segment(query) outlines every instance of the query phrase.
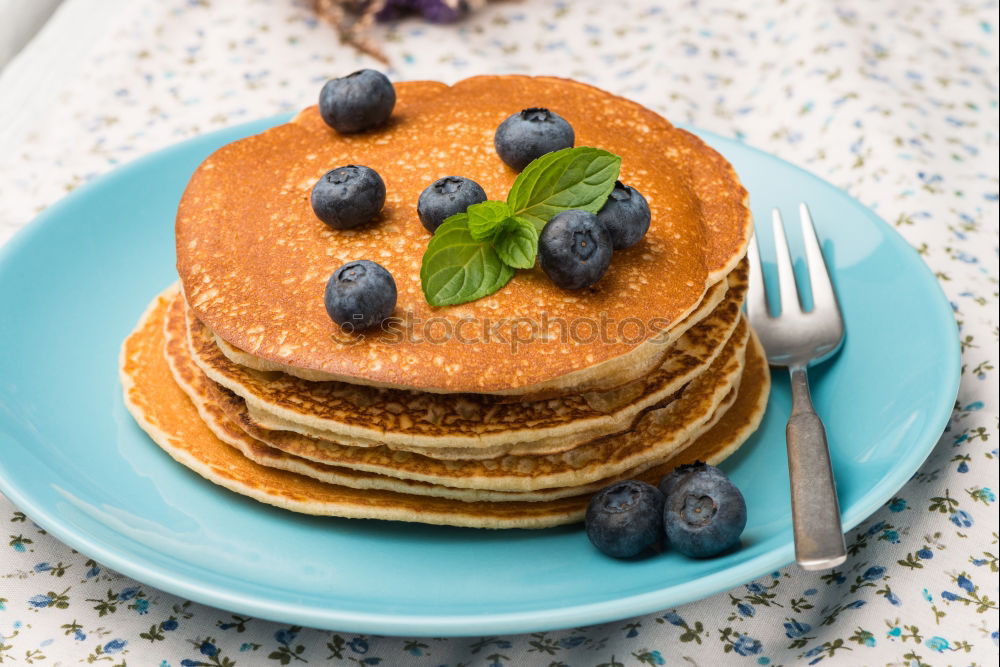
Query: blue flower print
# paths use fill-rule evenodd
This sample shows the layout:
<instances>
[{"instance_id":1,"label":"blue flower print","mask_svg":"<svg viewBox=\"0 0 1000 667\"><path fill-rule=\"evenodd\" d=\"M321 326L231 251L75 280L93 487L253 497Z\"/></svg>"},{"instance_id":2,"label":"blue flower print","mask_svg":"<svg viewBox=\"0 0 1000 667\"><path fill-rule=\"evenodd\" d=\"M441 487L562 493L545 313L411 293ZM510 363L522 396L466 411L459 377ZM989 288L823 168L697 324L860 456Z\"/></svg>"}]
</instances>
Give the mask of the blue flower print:
<instances>
[{"instance_id":1,"label":"blue flower print","mask_svg":"<svg viewBox=\"0 0 1000 667\"><path fill-rule=\"evenodd\" d=\"M646 658L651 661L650 664L659 665L665 665L666 662L661 653L657 650L653 650L646 653Z\"/></svg>"},{"instance_id":2,"label":"blue flower print","mask_svg":"<svg viewBox=\"0 0 1000 667\"><path fill-rule=\"evenodd\" d=\"M935 636L928 639L924 642L929 648L940 653L950 648L949 642L945 639L939 636Z\"/></svg>"},{"instance_id":3,"label":"blue flower print","mask_svg":"<svg viewBox=\"0 0 1000 667\"><path fill-rule=\"evenodd\" d=\"M162 631L175 631L179 626L179 622L175 619L171 618L162 622L161 627Z\"/></svg>"},{"instance_id":4,"label":"blue flower print","mask_svg":"<svg viewBox=\"0 0 1000 667\"><path fill-rule=\"evenodd\" d=\"M975 588L972 582L968 578L963 575L959 575L956 581L957 585L964 590L969 593L973 593Z\"/></svg>"},{"instance_id":5,"label":"blue flower print","mask_svg":"<svg viewBox=\"0 0 1000 667\"><path fill-rule=\"evenodd\" d=\"M294 642L298 634L297 632L290 629L282 629L275 632L274 637L276 641L280 644L287 646Z\"/></svg>"},{"instance_id":6,"label":"blue flower print","mask_svg":"<svg viewBox=\"0 0 1000 667\"><path fill-rule=\"evenodd\" d=\"M120 592L117 596L119 600L123 601L127 601L133 598L138 594L140 589L137 587L127 587Z\"/></svg>"},{"instance_id":7,"label":"blue flower print","mask_svg":"<svg viewBox=\"0 0 1000 667\"><path fill-rule=\"evenodd\" d=\"M863 573L862 578L866 581L871 582L881 578L885 573L885 568L880 566L874 566L869 568Z\"/></svg>"},{"instance_id":8,"label":"blue flower print","mask_svg":"<svg viewBox=\"0 0 1000 667\"><path fill-rule=\"evenodd\" d=\"M925 547L921 549L916 552L917 557L923 560L928 560L932 559L934 555L931 550Z\"/></svg>"},{"instance_id":9,"label":"blue flower print","mask_svg":"<svg viewBox=\"0 0 1000 667\"><path fill-rule=\"evenodd\" d=\"M996 496L994 492L987 487L985 487L974 491L971 495L973 498L988 503L992 503L996 501Z\"/></svg>"},{"instance_id":10,"label":"blue flower print","mask_svg":"<svg viewBox=\"0 0 1000 667\"><path fill-rule=\"evenodd\" d=\"M127 644L127 641L120 639L113 639L105 644L103 647L103 653L110 654L117 653L124 649Z\"/></svg>"},{"instance_id":11,"label":"blue flower print","mask_svg":"<svg viewBox=\"0 0 1000 667\"><path fill-rule=\"evenodd\" d=\"M662 618L666 621L672 625L680 627L684 625L685 623L681 616L675 612L671 611L664 614Z\"/></svg>"},{"instance_id":12,"label":"blue flower print","mask_svg":"<svg viewBox=\"0 0 1000 667\"><path fill-rule=\"evenodd\" d=\"M894 498L890 503L888 507L890 511L895 512L901 512L907 508L907 503L905 499L901 498Z\"/></svg>"},{"instance_id":13,"label":"blue flower print","mask_svg":"<svg viewBox=\"0 0 1000 667\"><path fill-rule=\"evenodd\" d=\"M48 595L35 595L28 600L29 604L36 608L46 608L51 604L52 600Z\"/></svg>"},{"instance_id":14,"label":"blue flower print","mask_svg":"<svg viewBox=\"0 0 1000 667\"><path fill-rule=\"evenodd\" d=\"M950 516L950 521L958 527L967 528L972 526L974 522L971 516L965 510L957 510Z\"/></svg>"},{"instance_id":15,"label":"blue flower print","mask_svg":"<svg viewBox=\"0 0 1000 667\"><path fill-rule=\"evenodd\" d=\"M369 649L369 645L367 641L359 637L354 637L348 644L352 651L359 654L365 654Z\"/></svg>"},{"instance_id":16,"label":"blue flower print","mask_svg":"<svg viewBox=\"0 0 1000 667\"><path fill-rule=\"evenodd\" d=\"M215 656L219 653L219 649L212 642L204 641L199 647L199 652L206 656L211 657Z\"/></svg>"},{"instance_id":17,"label":"blue flower print","mask_svg":"<svg viewBox=\"0 0 1000 667\"><path fill-rule=\"evenodd\" d=\"M793 639L801 637L812 630L812 626L807 623L802 623L796 620L790 620L783 623L787 637Z\"/></svg>"},{"instance_id":18,"label":"blue flower print","mask_svg":"<svg viewBox=\"0 0 1000 667\"><path fill-rule=\"evenodd\" d=\"M885 526L885 522L881 521L874 524L866 530L866 534L869 538L873 536L882 530Z\"/></svg>"},{"instance_id":19,"label":"blue flower print","mask_svg":"<svg viewBox=\"0 0 1000 667\"><path fill-rule=\"evenodd\" d=\"M734 652L742 656L747 656L759 654L763 646L760 641L743 634L737 634L735 642L732 644Z\"/></svg>"},{"instance_id":20,"label":"blue flower print","mask_svg":"<svg viewBox=\"0 0 1000 667\"><path fill-rule=\"evenodd\" d=\"M737 604L737 611L741 617L746 618L753 617L755 613L755 609L752 605L741 602Z\"/></svg>"}]
</instances>

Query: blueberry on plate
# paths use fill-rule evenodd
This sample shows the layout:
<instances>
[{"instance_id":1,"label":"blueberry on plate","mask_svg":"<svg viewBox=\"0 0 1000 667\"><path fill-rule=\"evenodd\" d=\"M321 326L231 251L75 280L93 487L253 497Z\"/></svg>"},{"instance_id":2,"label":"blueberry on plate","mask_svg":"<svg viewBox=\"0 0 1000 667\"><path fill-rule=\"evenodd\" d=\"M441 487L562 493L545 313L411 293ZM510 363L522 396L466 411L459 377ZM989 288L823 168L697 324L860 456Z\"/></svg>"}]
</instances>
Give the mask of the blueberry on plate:
<instances>
[{"instance_id":1,"label":"blueberry on plate","mask_svg":"<svg viewBox=\"0 0 1000 667\"><path fill-rule=\"evenodd\" d=\"M593 496L588 505L585 517L585 525L588 538L602 552L612 557L623 558L635 556L656 543L662 536L662 518L664 503L663 495L653 486L642 481L624 480L606 487Z\"/></svg>"},{"instance_id":2,"label":"blueberry on plate","mask_svg":"<svg viewBox=\"0 0 1000 667\"><path fill-rule=\"evenodd\" d=\"M693 557L701 558L715 556L728 550L737 545L747 521L746 504L740 491L728 478L712 472L706 468L691 473L672 489L664 504L663 523L669 545L681 553Z\"/></svg>"},{"instance_id":3,"label":"blueberry on plate","mask_svg":"<svg viewBox=\"0 0 1000 667\"><path fill-rule=\"evenodd\" d=\"M379 264L369 260L358 260L345 264L333 272L327 283L324 296L324 303L330 318L344 329L351 332L366 329L379 324L391 315L395 307L397 298L397 289L393 278L389 271Z\"/></svg>"},{"instance_id":4,"label":"blueberry on plate","mask_svg":"<svg viewBox=\"0 0 1000 667\"><path fill-rule=\"evenodd\" d=\"M604 275L610 264L613 250L611 238L604 224L592 213L580 210L570 210L559 213L551 218L542 230L539 237L538 254L541 267L555 284L564 289L573 290L593 285Z\"/></svg>"},{"instance_id":5,"label":"blueberry on plate","mask_svg":"<svg viewBox=\"0 0 1000 667\"><path fill-rule=\"evenodd\" d=\"M513 169L521 171L533 160L547 153L574 146L575 137L573 128L567 121L557 114L545 108L528 108L510 116L499 125L495 133L494 140L495 149L503 161Z\"/></svg>"},{"instance_id":6,"label":"blueberry on plate","mask_svg":"<svg viewBox=\"0 0 1000 667\"><path fill-rule=\"evenodd\" d=\"M384 74L370 69L364 69L341 78L331 79L323 86L319 98L319 111L325 123L341 133L356 133L382 125L388 120L395 105L396 95L393 85Z\"/></svg>"},{"instance_id":7,"label":"blueberry on plate","mask_svg":"<svg viewBox=\"0 0 1000 667\"><path fill-rule=\"evenodd\" d=\"M697 461L690 464L682 464L666 475L662 477L658 485L658 489L663 493L665 497L669 497L674 489L690 475L696 472L700 474L715 475L722 478L726 478L725 474L719 468L707 464L701 461Z\"/></svg>"},{"instance_id":8,"label":"blueberry on plate","mask_svg":"<svg viewBox=\"0 0 1000 667\"><path fill-rule=\"evenodd\" d=\"M317 217L332 228L339 229L349 229L369 222L380 212L385 202L386 188L382 179L376 171L366 166L348 165L329 171L315 183L311 193L311 205Z\"/></svg>"},{"instance_id":9,"label":"blueberry on plate","mask_svg":"<svg viewBox=\"0 0 1000 667\"><path fill-rule=\"evenodd\" d=\"M611 236L614 250L623 250L636 244L644 237L650 225L651 215L648 203L643 195L632 187L617 181L606 202L596 216L605 224Z\"/></svg>"},{"instance_id":10,"label":"blueberry on plate","mask_svg":"<svg viewBox=\"0 0 1000 667\"><path fill-rule=\"evenodd\" d=\"M417 208L419 218L424 227L433 234L443 221L452 215L463 212L470 206L487 200L487 195L481 186L470 179L458 176L449 176L439 179L426 188L419 197Z\"/></svg>"}]
</instances>

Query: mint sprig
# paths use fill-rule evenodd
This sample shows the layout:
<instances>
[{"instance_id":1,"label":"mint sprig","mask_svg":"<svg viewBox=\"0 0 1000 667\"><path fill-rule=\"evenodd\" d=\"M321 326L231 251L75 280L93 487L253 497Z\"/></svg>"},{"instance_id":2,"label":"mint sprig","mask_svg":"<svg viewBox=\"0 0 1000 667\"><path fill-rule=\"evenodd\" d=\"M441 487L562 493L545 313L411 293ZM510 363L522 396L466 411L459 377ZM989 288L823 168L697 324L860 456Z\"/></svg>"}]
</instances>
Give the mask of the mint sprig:
<instances>
[{"instance_id":1,"label":"mint sprig","mask_svg":"<svg viewBox=\"0 0 1000 667\"><path fill-rule=\"evenodd\" d=\"M498 256L506 265L519 269L529 269L534 266L537 250L539 232L532 222L520 217L507 218L497 231L493 243Z\"/></svg>"},{"instance_id":2,"label":"mint sprig","mask_svg":"<svg viewBox=\"0 0 1000 667\"><path fill-rule=\"evenodd\" d=\"M507 203L496 201L485 201L468 207L466 211L469 230L472 237L478 240L491 239L503 225L512 215L511 209Z\"/></svg>"},{"instance_id":3,"label":"mint sprig","mask_svg":"<svg viewBox=\"0 0 1000 667\"><path fill-rule=\"evenodd\" d=\"M519 175L508 194L507 201L514 215L530 220L540 232L546 222L559 212L570 210L582 210L597 213L606 201L618 177L621 161L620 157L600 149L589 147L575 147L548 153L530 163Z\"/></svg>"},{"instance_id":4,"label":"mint sprig","mask_svg":"<svg viewBox=\"0 0 1000 667\"><path fill-rule=\"evenodd\" d=\"M429 243L424 255L420 273L422 286L427 302L433 306L452 305L472 301L493 293L505 285L514 274L515 269L502 261L490 241L474 239L468 227L469 216L464 212L447 218L438 228Z\"/></svg>"},{"instance_id":5,"label":"mint sprig","mask_svg":"<svg viewBox=\"0 0 1000 667\"><path fill-rule=\"evenodd\" d=\"M508 194L506 202L488 201L469 206L465 212L451 216L435 231L424 254L420 272L422 288L428 303L435 307L469 302L494 293L508 283L516 269L533 268L536 259L539 234L546 223L557 213L568 210L584 210L595 213L603 206L619 175L621 158L606 151L590 147L575 147L549 153L534 160L519 174Z\"/></svg>"}]
</instances>

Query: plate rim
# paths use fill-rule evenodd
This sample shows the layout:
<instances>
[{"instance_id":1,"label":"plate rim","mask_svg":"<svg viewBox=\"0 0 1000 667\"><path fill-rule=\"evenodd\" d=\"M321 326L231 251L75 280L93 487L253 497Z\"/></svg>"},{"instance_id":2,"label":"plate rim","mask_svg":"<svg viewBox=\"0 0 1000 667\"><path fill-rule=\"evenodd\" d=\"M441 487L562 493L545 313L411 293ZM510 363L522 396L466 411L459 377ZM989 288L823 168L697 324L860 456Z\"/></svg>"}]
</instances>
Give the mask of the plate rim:
<instances>
[{"instance_id":1,"label":"plate rim","mask_svg":"<svg viewBox=\"0 0 1000 667\"><path fill-rule=\"evenodd\" d=\"M36 524L71 548L126 576L169 593L216 608L250 614L258 618L316 628L392 636L473 636L485 634L512 634L592 625L650 613L707 597L791 564L794 552L790 529L788 541L747 561L678 585L608 600L541 609L467 615L419 615L411 613L377 613L324 608L262 598L247 593L224 590L216 581L197 581L158 565L148 566L131 553L121 553L98 542L96 537L65 523L30 498L6 473L0 460L0 491ZM937 445L949 421L961 380L961 358L958 331L950 303L935 275L911 245L888 223L849 193L801 167L738 139L680 124L711 144L734 144L765 161L777 163L822 186L836 190L863 211L871 224L882 227L889 242L910 255L921 278L921 291L928 295L928 310L937 318L946 314L955 332L948 350L941 350L946 366L942 372L951 382L941 393L952 400L940 402L922 430L923 447L909 449L893 470L867 490L842 518L845 534L874 513L913 476ZM0 266L30 239L60 217L60 212L93 189L112 180L120 172L161 158L166 154L182 152L219 134L249 136L285 121L293 115L285 113L203 133L128 161L86 183L42 211L0 247ZM213 572L208 579L218 579Z\"/></svg>"}]
</instances>

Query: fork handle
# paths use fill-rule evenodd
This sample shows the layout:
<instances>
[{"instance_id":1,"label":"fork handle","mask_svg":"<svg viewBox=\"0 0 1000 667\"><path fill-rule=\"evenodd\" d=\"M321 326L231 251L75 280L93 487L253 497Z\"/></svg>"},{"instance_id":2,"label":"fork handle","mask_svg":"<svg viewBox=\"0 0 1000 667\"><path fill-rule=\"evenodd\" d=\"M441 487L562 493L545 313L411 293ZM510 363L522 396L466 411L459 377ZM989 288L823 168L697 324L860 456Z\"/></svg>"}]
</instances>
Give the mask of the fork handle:
<instances>
[{"instance_id":1,"label":"fork handle","mask_svg":"<svg viewBox=\"0 0 1000 667\"><path fill-rule=\"evenodd\" d=\"M824 425L812 405L806 369L802 365L790 368L792 396L792 412L786 427L786 439L788 455L796 561L804 570L821 570L834 567L846 561L846 551L835 484Z\"/></svg>"}]
</instances>

